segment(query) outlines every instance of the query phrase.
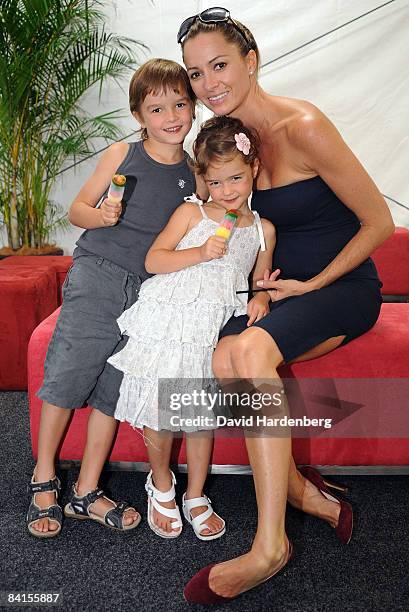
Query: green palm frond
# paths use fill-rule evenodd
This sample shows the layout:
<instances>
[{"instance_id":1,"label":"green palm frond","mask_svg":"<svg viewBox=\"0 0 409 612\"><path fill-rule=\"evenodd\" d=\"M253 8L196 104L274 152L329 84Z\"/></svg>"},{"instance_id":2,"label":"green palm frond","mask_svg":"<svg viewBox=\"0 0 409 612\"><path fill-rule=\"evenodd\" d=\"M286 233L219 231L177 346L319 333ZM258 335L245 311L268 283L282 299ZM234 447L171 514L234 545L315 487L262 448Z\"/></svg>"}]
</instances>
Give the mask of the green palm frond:
<instances>
[{"instance_id":1,"label":"green palm frond","mask_svg":"<svg viewBox=\"0 0 409 612\"><path fill-rule=\"evenodd\" d=\"M51 202L49 195L56 175L66 163L88 156L94 149L95 140L102 138L108 142L121 136L117 126L122 112L117 110L91 117L82 106L85 94L97 87L99 98L106 83L112 79L121 86L124 77L136 67L139 54L148 49L141 41L115 35L106 29L102 2L98 0L0 0L0 214L7 227L10 247L41 245L58 218L58 205Z\"/></svg>"}]
</instances>

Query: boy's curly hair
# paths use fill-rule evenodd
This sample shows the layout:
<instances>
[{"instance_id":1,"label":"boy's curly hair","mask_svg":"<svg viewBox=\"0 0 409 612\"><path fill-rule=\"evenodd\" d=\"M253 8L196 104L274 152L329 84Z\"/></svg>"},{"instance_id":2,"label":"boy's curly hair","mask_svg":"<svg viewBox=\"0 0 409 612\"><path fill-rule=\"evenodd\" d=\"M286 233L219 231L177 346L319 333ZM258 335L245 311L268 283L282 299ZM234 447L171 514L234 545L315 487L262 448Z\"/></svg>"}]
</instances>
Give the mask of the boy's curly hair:
<instances>
[{"instance_id":1,"label":"boy's curly hair","mask_svg":"<svg viewBox=\"0 0 409 612\"><path fill-rule=\"evenodd\" d=\"M209 165L213 162L228 161L232 159L238 154L242 155L246 164L252 165L258 154L259 142L258 134L253 130L244 126L240 119L226 116L216 116L203 123L199 132L193 145L194 159L194 170L198 175L202 175L206 173ZM236 145L235 134L244 133L250 141L250 152L246 155L239 151Z\"/></svg>"}]
</instances>

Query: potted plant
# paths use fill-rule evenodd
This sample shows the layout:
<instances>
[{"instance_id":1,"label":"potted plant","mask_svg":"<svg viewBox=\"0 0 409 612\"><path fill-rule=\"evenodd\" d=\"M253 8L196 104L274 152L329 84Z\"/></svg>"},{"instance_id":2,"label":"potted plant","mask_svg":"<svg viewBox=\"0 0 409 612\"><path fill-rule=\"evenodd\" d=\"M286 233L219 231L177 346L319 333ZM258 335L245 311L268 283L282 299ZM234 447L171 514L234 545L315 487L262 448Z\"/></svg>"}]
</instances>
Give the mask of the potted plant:
<instances>
[{"instance_id":1,"label":"potted plant","mask_svg":"<svg viewBox=\"0 0 409 612\"><path fill-rule=\"evenodd\" d=\"M119 138L121 134L117 123L122 114L117 110L97 115L88 114L81 105L85 93L95 86L99 87L99 95L108 79L120 80L135 64L136 49L147 48L143 44L135 40L114 35L106 30L101 0L1 0L0 13L0 222L6 226L8 246L0 250L0 255L37 252L49 252L51 231L68 223L58 204L50 199L50 193L57 175L69 160L78 160L92 154L96 137L107 141Z\"/></svg>"}]
</instances>

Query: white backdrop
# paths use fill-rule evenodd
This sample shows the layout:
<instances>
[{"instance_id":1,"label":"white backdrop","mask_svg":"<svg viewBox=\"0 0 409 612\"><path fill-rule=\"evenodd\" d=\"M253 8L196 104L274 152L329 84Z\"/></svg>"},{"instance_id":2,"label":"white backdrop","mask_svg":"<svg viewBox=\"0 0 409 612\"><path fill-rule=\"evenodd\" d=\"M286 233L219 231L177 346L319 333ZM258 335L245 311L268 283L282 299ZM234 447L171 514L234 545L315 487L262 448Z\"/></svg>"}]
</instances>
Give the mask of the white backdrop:
<instances>
[{"instance_id":1,"label":"white backdrop","mask_svg":"<svg viewBox=\"0 0 409 612\"><path fill-rule=\"evenodd\" d=\"M396 0L387 6L261 70L260 83L270 93L306 99L315 104L329 116L372 176L382 192L409 207L409 183L408 179L409 157L409 85L408 70L409 48L409 0ZM228 0L225 5L234 17L246 24L253 32L260 48L263 64L324 33L382 4L382 0L292 0ZM139 57L141 62L150 57L166 57L181 62L181 54L175 39L181 20L217 3L205 1L117 0L106 3L109 28L115 32L141 40L149 47L149 52ZM66 209L95 165L97 156L60 176L53 195ZM103 100L99 103L96 94L90 95L85 104L88 109L104 108L109 109L128 108L127 82L122 89L115 84L105 90ZM72 253L75 241L81 232L74 228L68 232L56 234L55 240L68 254ZM388 201L396 224L409 227L409 211ZM124 134L128 134L137 126L129 112L123 122ZM197 122L207 116L207 111L199 111ZM196 133L194 128L189 139L189 144Z\"/></svg>"}]
</instances>

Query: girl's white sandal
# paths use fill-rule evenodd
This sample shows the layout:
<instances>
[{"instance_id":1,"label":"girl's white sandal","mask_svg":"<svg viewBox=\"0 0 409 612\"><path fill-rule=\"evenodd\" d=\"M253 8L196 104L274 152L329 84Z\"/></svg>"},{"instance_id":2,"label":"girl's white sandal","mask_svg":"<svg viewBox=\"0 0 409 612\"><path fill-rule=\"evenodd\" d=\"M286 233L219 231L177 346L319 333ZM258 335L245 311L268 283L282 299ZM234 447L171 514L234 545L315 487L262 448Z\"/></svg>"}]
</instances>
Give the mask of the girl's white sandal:
<instances>
[{"instance_id":1,"label":"girl's white sandal","mask_svg":"<svg viewBox=\"0 0 409 612\"><path fill-rule=\"evenodd\" d=\"M182 529L182 521L178 505L174 509L170 509L163 506L157 502L168 502L175 499L175 489L176 479L174 473L170 470L172 481L172 486L168 491L164 492L159 491L153 484L152 477L152 469L148 475L145 486L145 489L148 495L148 509L147 518L149 526L155 534L163 538L169 539L178 537L181 533ZM152 513L153 508L161 514L171 519L173 531L169 532L166 532L156 525Z\"/></svg>"},{"instance_id":2,"label":"girl's white sandal","mask_svg":"<svg viewBox=\"0 0 409 612\"><path fill-rule=\"evenodd\" d=\"M182 500L183 513L186 519L191 525L195 534L199 539L204 541L217 539L224 535L226 529L224 520L218 515L214 511L211 504L211 500L205 495L202 497L194 498L187 500L186 497L186 493L184 493ZM222 522L222 528L216 533L212 533L208 535L202 535L203 530L209 529L208 525L204 522L214 513ZM201 506L207 506L207 510L196 517L191 516L191 509Z\"/></svg>"}]
</instances>

